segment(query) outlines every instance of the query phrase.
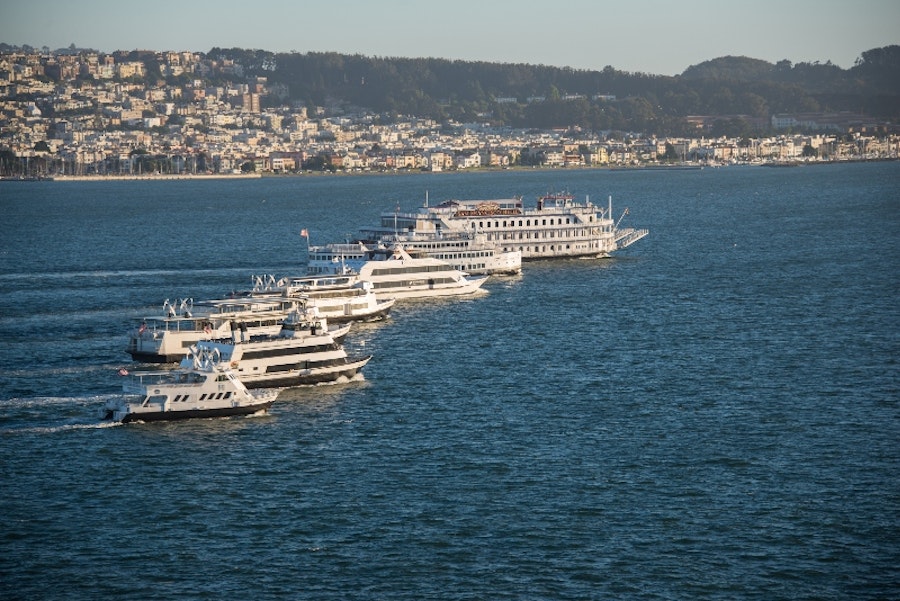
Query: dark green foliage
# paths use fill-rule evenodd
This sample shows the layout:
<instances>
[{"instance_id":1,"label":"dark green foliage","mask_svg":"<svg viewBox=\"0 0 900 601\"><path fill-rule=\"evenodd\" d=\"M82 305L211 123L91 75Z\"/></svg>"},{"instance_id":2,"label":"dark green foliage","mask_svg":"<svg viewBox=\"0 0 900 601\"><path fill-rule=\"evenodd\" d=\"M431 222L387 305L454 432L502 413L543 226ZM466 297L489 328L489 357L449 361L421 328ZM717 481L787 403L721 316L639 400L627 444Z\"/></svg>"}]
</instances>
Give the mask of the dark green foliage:
<instances>
[{"instance_id":1,"label":"dark green foliage","mask_svg":"<svg viewBox=\"0 0 900 601\"><path fill-rule=\"evenodd\" d=\"M439 121L482 122L524 128L581 128L594 131L651 132L660 135L696 135L697 129L686 117L704 116L718 135L757 135L766 133L770 116L780 113L847 112L885 123L900 123L900 45L864 51L853 67L845 70L830 63L773 63L746 57L725 56L692 66L676 77L618 71L610 66L594 71L539 65L457 61L433 58L398 58L340 54L332 52L276 53L256 49L212 48L205 58L213 62L206 76L209 83L218 85L264 78L274 92L261 99L263 107L294 105L339 107L372 111L384 122L402 115L429 118ZM157 52L137 51L113 53L117 61L143 61L148 85L161 85L163 79ZM53 104L21 93L10 100L38 102L47 116L54 110ZM165 77L169 85L178 85L193 76ZM89 106L66 112L75 115L95 110Z\"/></svg>"},{"instance_id":2,"label":"dark green foliage","mask_svg":"<svg viewBox=\"0 0 900 601\"><path fill-rule=\"evenodd\" d=\"M599 72L537 65L455 61L431 58L395 58L315 52L275 54L258 50L212 48L208 58L233 60L244 67L245 76L265 75L270 82L286 85L292 100L312 106L337 103L381 113L412 115L436 119L485 120L503 125L544 128L578 126L594 130L652 131L668 135L689 132L683 117L691 115L722 115L721 128L737 136L749 129L747 118L766 119L773 113L823 111L865 113L876 118L896 121L900 116L900 45L865 51L854 67L844 70L832 64L779 62L775 64L746 57L722 57L690 67L681 75L674 77L622 72L608 66Z\"/></svg>"}]
</instances>

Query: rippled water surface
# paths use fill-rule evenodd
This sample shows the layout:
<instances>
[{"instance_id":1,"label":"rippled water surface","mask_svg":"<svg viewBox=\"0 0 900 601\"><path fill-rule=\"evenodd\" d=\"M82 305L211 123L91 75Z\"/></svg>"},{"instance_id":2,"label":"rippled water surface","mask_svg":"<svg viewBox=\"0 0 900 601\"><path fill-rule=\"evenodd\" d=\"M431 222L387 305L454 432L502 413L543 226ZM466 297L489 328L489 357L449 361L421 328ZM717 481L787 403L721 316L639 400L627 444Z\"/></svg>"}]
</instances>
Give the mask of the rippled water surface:
<instances>
[{"instance_id":1,"label":"rippled water surface","mask_svg":"<svg viewBox=\"0 0 900 601\"><path fill-rule=\"evenodd\" d=\"M736 168L662 172L560 171L219 181L0 183L0 544L0 597L14 599L643 599L888 599L900 596L900 274L900 163L774 169ZM304 248L297 232L308 227L313 243L341 240L398 203L405 209L450 198L533 197L560 188L630 213L622 224L650 228L650 235L613 259L527 263L522 276L493 278L476 298L400 303L388 322L355 326L346 343L375 354L360 381L284 391L268 416L113 427L94 418L99 405L120 391L115 371L128 363L124 331L141 315L157 312L166 298L209 298L248 284L251 273L300 274Z\"/></svg>"}]
</instances>

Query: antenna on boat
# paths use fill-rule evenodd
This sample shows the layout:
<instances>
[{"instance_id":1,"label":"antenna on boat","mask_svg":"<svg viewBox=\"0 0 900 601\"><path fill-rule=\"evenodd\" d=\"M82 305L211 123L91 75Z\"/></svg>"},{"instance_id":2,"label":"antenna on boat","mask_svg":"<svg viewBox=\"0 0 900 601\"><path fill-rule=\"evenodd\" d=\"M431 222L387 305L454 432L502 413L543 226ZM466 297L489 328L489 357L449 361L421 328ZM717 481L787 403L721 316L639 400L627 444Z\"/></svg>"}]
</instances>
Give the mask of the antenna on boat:
<instances>
[{"instance_id":1,"label":"antenna on boat","mask_svg":"<svg viewBox=\"0 0 900 601\"><path fill-rule=\"evenodd\" d=\"M400 206L399 202L397 202L394 215L394 231L395 238L396 240L399 235L398 230L398 214L400 210Z\"/></svg>"},{"instance_id":2,"label":"antenna on boat","mask_svg":"<svg viewBox=\"0 0 900 601\"><path fill-rule=\"evenodd\" d=\"M608 213L609 219L612 219L612 197L613 196L609 195L608 200Z\"/></svg>"}]
</instances>

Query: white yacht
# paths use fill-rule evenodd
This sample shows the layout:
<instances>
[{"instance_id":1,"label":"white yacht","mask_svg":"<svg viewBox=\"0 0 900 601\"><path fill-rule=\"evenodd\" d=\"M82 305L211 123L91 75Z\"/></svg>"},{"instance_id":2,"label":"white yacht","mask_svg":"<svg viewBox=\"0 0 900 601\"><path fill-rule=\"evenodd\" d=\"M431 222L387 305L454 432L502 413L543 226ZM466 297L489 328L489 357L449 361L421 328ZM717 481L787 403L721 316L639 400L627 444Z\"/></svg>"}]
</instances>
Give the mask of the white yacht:
<instances>
[{"instance_id":1,"label":"white yacht","mask_svg":"<svg viewBox=\"0 0 900 601\"><path fill-rule=\"evenodd\" d=\"M126 379L122 386L125 396L110 400L101 410L101 418L124 423L140 421L145 422L246 415L267 411L277 398L278 391L269 389L249 391L227 364L222 362L215 350L198 350L187 359L181 368L129 373L123 369L118 373Z\"/></svg>"},{"instance_id":2,"label":"white yacht","mask_svg":"<svg viewBox=\"0 0 900 601\"><path fill-rule=\"evenodd\" d=\"M607 208L592 204L588 198L581 204L572 195L565 192L540 196L534 208L525 208L521 197L490 200L448 200L436 206L425 205L414 212L391 211L382 213L380 226L360 229L360 240L367 243L384 239L401 240L407 248L420 249L435 257L446 256L454 244L464 245L467 240L479 240L479 246L495 247L499 257L504 253L520 253L520 260L571 257L605 257L636 242L648 234L647 229L619 228L621 221L628 212L626 208L619 220L614 220L610 196Z\"/></svg>"},{"instance_id":3,"label":"white yacht","mask_svg":"<svg viewBox=\"0 0 900 601\"><path fill-rule=\"evenodd\" d=\"M313 275L332 274L341 275L351 274L358 275L360 279L370 282L378 295L401 299L423 297L466 295L476 293L490 276L484 275L470 275L456 269L445 261L417 253L415 257L400 245L389 247L382 245L369 246L359 242L343 244L339 243L309 247L308 271Z\"/></svg>"},{"instance_id":4,"label":"white yacht","mask_svg":"<svg viewBox=\"0 0 900 601\"><path fill-rule=\"evenodd\" d=\"M381 243L386 245L399 244L409 252L420 252L427 256L445 261L458 270L473 275L514 275L522 272L522 253L518 250L503 250L494 244L489 242L486 234L479 232L463 232L453 235L445 235L439 231L409 230L405 232L392 234L384 233L380 234L374 229L360 230L363 237L359 241L369 245Z\"/></svg>"},{"instance_id":5,"label":"white yacht","mask_svg":"<svg viewBox=\"0 0 900 601\"><path fill-rule=\"evenodd\" d=\"M174 304L165 300L162 315L147 316L129 332L126 351L135 361L151 363L168 363L180 361L191 346L201 339L212 339L230 336L235 338L278 333L284 319L298 304L298 299L272 297L268 298L234 298L202 301L195 303L190 299L177 300Z\"/></svg>"},{"instance_id":6,"label":"white yacht","mask_svg":"<svg viewBox=\"0 0 900 601\"><path fill-rule=\"evenodd\" d=\"M334 331L329 330L326 318L319 315L314 307L292 312L285 320L278 335L253 337L249 341L236 343L230 340L199 341L193 354L211 351L222 357L222 363L227 363L244 385L251 389L260 388L286 387L334 382L341 378L351 379L371 360L371 355L351 358L336 340L351 328L349 323ZM192 358L188 357L181 363L184 367Z\"/></svg>"},{"instance_id":7,"label":"white yacht","mask_svg":"<svg viewBox=\"0 0 900 601\"><path fill-rule=\"evenodd\" d=\"M522 253L518 250L506 250L489 241L487 234L473 229L454 229L433 218L433 214L428 209L427 204L416 213L387 212L382 214L380 226L361 228L357 241L369 246L401 244L408 252L419 252L436 259L445 261L460 271L473 275L489 274L500 275L512 275L522 273Z\"/></svg>"},{"instance_id":8,"label":"white yacht","mask_svg":"<svg viewBox=\"0 0 900 601\"><path fill-rule=\"evenodd\" d=\"M384 299L376 296L372 284L354 275L335 275L315 277L286 277L276 279L274 275L253 276L253 287L241 295L256 298L266 298L281 297L295 299L308 306L315 306L321 316L326 317L332 324L350 321L376 321L386 318L396 301L392 298Z\"/></svg>"}]
</instances>

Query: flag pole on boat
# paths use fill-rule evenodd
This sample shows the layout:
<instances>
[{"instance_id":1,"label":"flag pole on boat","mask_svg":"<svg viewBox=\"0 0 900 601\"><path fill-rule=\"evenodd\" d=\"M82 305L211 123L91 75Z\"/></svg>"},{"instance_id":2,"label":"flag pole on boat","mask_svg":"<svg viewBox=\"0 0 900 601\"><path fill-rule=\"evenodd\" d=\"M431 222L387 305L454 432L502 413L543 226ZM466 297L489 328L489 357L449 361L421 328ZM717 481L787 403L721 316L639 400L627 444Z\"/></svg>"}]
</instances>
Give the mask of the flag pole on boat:
<instances>
[{"instance_id":1,"label":"flag pole on boat","mask_svg":"<svg viewBox=\"0 0 900 601\"><path fill-rule=\"evenodd\" d=\"M306 256L307 264L309 261L309 254L310 246L309 237L309 233L307 228L302 228L300 231L300 237L304 239L306 243L306 247L307 257Z\"/></svg>"}]
</instances>

